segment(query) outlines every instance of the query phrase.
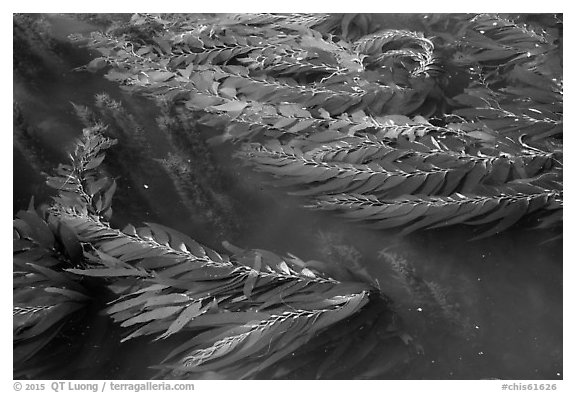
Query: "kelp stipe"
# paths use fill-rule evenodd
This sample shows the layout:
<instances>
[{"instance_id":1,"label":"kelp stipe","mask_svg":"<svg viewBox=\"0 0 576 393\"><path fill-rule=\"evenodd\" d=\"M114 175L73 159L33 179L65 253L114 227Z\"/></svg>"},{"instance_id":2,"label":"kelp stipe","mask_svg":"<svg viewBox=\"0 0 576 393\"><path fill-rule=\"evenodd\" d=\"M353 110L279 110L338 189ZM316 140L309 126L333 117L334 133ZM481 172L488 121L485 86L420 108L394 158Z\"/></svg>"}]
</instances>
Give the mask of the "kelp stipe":
<instances>
[{"instance_id":1,"label":"kelp stipe","mask_svg":"<svg viewBox=\"0 0 576 393\"><path fill-rule=\"evenodd\" d=\"M22 112L20 104L15 100L13 103L13 145L26 159L27 164L30 165L35 172L39 173L51 167L50 162L47 158L47 154L46 149L43 145L39 136L39 131L29 124Z\"/></svg>"},{"instance_id":2,"label":"kelp stipe","mask_svg":"<svg viewBox=\"0 0 576 393\"><path fill-rule=\"evenodd\" d=\"M193 378L203 372L212 371L234 378L256 377L295 351L332 325L355 314L366 305L375 289L364 283L340 282L325 276L295 256L282 257L265 250L236 250L230 257L203 246L183 234L158 224L149 223L139 229L129 225L122 230L110 227L111 201L117 184L103 176L98 169L105 157L105 150L116 142L102 135L102 127L84 129L82 140L78 142L70 165L61 165L56 176L50 178L47 183L59 191L50 210L50 222L67 229L66 246L74 250L78 263L66 267L62 273L74 277L91 277L102 280L116 297L105 311L127 331L123 341L145 335L161 341L176 335L185 340L171 351L159 368L163 377Z\"/></svg>"},{"instance_id":3,"label":"kelp stipe","mask_svg":"<svg viewBox=\"0 0 576 393\"><path fill-rule=\"evenodd\" d=\"M165 105L161 107L161 115L156 120L158 127L166 138L170 147L170 151L167 156L159 161L168 176L171 180L183 206L187 209L189 215L197 218L199 224L210 226L219 233L212 232L215 242L221 241L232 234L239 226L237 214L238 207L233 199L226 195L226 190L231 187L234 181L226 177L214 157L195 122L179 113L175 109Z\"/></svg>"},{"instance_id":4,"label":"kelp stipe","mask_svg":"<svg viewBox=\"0 0 576 393\"><path fill-rule=\"evenodd\" d=\"M112 168L116 176L122 179L124 187L119 189L117 200L121 206L132 206L125 213L131 213L128 221L145 217L151 220L168 219L177 214L180 218L184 215L196 217L197 226L211 226L219 232L215 237L214 242L227 238L238 225L233 209L233 201L223 192L224 184L230 187L230 182L226 182L198 130L172 109L164 107L147 115L154 122L146 124L144 119L137 120L138 111L134 108L127 108L120 102L103 93L95 95L95 107L90 108L73 104L76 114L85 126L106 125L108 135L119 140L119 147L109 155L106 166ZM179 200L177 204L168 206L156 203L159 192L148 190L152 178L156 190L160 189L177 194ZM155 144L156 149L152 149L151 144Z\"/></svg>"},{"instance_id":5,"label":"kelp stipe","mask_svg":"<svg viewBox=\"0 0 576 393\"><path fill-rule=\"evenodd\" d=\"M435 330L441 331L443 335L449 336L460 339L464 339L468 342L475 338L475 330L466 312L462 312L458 303L451 293L465 284L463 283L452 283L447 287L435 281L429 279L416 269L414 265L403 256L384 248L378 252L377 258L391 270L390 283L397 283L401 290L401 294L393 296L395 310L409 322L409 332L419 339Z\"/></svg>"}]
</instances>

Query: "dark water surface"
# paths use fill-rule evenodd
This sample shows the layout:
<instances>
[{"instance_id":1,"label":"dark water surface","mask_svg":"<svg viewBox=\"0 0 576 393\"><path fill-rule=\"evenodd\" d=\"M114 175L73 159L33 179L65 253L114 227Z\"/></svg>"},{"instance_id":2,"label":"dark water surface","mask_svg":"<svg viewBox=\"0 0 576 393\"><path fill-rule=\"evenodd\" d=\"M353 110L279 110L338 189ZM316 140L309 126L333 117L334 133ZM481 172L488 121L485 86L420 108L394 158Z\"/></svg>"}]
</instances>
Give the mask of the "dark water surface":
<instances>
[{"instance_id":1,"label":"dark water surface","mask_svg":"<svg viewBox=\"0 0 576 393\"><path fill-rule=\"evenodd\" d=\"M268 249L281 254L292 253L303 259L334 260L338 263L363 267L391 300L408 333L422 349L392 377L410 379L557 379L562 378L562 291L562 240L546 241L554 235L517 227L488 239L469 241L475 233L468 227L424 231L399 239L393 231L381 232L366 230L330 215L301 208L302 202L264 183L264 177L241 165L241 161L232 157L236 146L222 145L211 148L210 154L223 177L232 180L220 197L237 206L231 219L241 223L233 230L219 230L193 216L182 215L180 205L174 203L174 190L166 186L166 179L150 177L138 192L148 199L147 216L142 221L153 220L182 231L212 247L222 251L220 235L240 247ZM138 119L151 143L153 159L164 157L168 146L153 121L160 111L144 98L129 96L97 73L77 72L71 70L88 62L92 56L88 51L67 46L65 38L69 33L90 31L94 26L59 16L48 17L54 38L66 48L58 55L61 62L47 74L34 79L15 79L14 95L28 124L34 127L45 150L46 162L55 163L66 159L65 153L81 133L82 126L69 102L91 106L96 94L104 92L123 103L124 107ZM94 313L77 334L90 337L79 351L80 364L62 365L61 377L139 379L151 377L155 372L146 367L158 363L164 350L160 344L149 344L146 339L119 345L120 331L103 316ZM47 196L41 177L33 168L30 159L16 149L14 159L14 212L26 206L31 195ZM311 353L313 364L322 362L321 354ZM366 360L365 368L378 368L379 364ZM120 225L134 217L115 217ZM372 346L378 343L367 341L361 345Z\"/></svg>"}]
</instances>

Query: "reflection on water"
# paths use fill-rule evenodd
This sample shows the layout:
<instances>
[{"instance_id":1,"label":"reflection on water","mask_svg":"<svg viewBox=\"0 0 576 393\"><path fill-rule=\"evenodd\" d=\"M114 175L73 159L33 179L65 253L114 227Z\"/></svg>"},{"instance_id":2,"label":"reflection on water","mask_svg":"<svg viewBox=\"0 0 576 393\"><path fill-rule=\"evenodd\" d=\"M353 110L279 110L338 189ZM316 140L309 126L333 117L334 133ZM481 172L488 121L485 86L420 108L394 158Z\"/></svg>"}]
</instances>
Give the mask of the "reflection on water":
<instances>
[{"instance_id":1,"label":"reflection on water","mask_svg":"<svg viewBox=\"0 0 576 393\"><path fill-rule=\"evenodd\" d=\"M215 228L199 214L181 214L185 206L174 204L175 189L162 177L147 176L140 185L119 182L140 189L125 191L129 194L142 194L146 218L183 231L220 251L220 242L225 239L243 247L268 249L281 254L292 253L305 260L329 261L329 265L318 266L336 276L367 280L374 283L389 299L397 315L386 311L385 300L375 301L355 319L343 322L314 340L291 360L276 368L270 378L372 378L441 379L557 379L562 377L562 240L545 242L549 234L517 228L487 239L472 242L473 230L466 227L424 231L399 239L393 231L377 232L346 223L333 215L301 209L302 202L266 184L263 175L252 172L231 156L236 146L220 145L207 152L225 185L210 188L208 199L229 207L216 212L234 224ZM90 60L91 53L63 44L66 34L93 29L91 25L61 17L50 17L53 35L64 49L58 54L60 62L50 75L40 73L36 79L15 79L14 98L34 135L46 151L45 161L53 165L65 158L65 152L83 127L69 102L91 107L95 95L104 92L120 102L138 121L152 147L150 160L167 157L164 137L156 123L160 110L143 98L127 96L100 75L70 71ZM169 343L150 344L148 338L118 345L119 330L101 316L96 325L92 319L66 333L72 343L74 335L91 336L86 345L100 350L78 349L74 363L67 362L71 354L62 354L60 371L50 377L139 379L152 377L156 372L147 368L161 360ZM26 206L31 195L43 196L41 180L29 156L17 149L14 159L14 212ZM380 326L387 326L394 317L405 330L405 341L412 344L390 339ZM130 212L132 208L127 199L120 198L115 205L117 212ZM150 174L143 162L129 161L132 170ZM132 215L115 217L119 224L134 220ZM210 373L209 378L226 377Z\"/></svg>"}]
</instances>

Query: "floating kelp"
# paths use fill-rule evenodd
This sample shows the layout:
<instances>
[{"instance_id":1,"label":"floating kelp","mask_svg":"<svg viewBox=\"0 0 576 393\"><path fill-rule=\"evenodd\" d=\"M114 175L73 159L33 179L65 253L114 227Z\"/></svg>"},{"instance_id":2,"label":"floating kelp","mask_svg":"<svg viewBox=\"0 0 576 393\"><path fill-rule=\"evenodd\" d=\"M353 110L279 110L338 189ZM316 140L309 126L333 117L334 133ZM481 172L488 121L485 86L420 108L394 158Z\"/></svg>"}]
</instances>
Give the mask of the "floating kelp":
<instances>
[{"instance_id":1,"label":"floating kelp","mask_svg":"<svg viewBox=\"0 0 576 393\"><path fill-rule=\"evenodd\" d=\"M93 34L86 44L104 55L97 60L101 67L112 66L106 76L126 88L187 109L198 122L225 130L217 139L244 142L240 155L247 163L278 178L277 184L295 186L299 195L314 196L312 206L342 212L375 228L403 227L403 234L419 229L464 223L474 225L495 224L478 238L499 233L529 215L549 224L557 223L555 212L562 209L562 148L545 140L558 140L562 131L562 68L546 66L543 59L557 55L557 31L547 32L498 15L456 15L449 22L461 27L462 37L429 38L421 32L398 29L371 29L372 18L353 16L256 14L222 16L136 15L130 23L150 35L145 41L120 30ZM435 56L436 51L444 55L458 49L466 51L468 60L461 63L475 72L464 92L448 97L441 95L443 61ZM433 17L422 24L429 32L439 28ZM371 33L351 40L350 27ZM341 21L339 41L333 35L338 17Z\"/></svg>"}]
</instances>

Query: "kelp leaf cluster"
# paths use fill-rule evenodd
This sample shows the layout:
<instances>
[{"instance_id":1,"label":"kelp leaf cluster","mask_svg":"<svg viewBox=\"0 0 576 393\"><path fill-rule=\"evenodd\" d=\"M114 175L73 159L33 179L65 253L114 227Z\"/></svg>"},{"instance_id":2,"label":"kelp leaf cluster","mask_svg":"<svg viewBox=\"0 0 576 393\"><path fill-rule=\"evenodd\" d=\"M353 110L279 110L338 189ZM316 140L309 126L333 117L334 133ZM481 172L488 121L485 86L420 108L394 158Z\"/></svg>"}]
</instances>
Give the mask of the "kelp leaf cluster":
<instances>
[{"instance_id":1,"label":"kelp leaf cluster","mask_svg":"<svg viewBox=\"0 0 576 393\"><path fill-rule=\"evenodd\" d=\"M13 264L13 318L14 368L23 373L31 359L51 342L68 322L75 319L91 299L86 290L81 284L79 278L62 270L81 258L82 250L72 230L64 224L52 219L45 220L43 213L34 208L34 204L32 200L29 208L18 213L13 223L13 249L14 255Z\"/></svg>"},{"instance_id":2,"label":"kelp leaf cluster","mask_svg":"<svg viewBox=\"0 0 576 393\"><path fill-rule=\"evenodd\" d=\"M451 63L463 67L468 67L473 81L465 88L463 93L453 97L459 107L453 113L477 124L485 125L505 135L526 135L531 140L539 140L560 135L562 131L562 94L563 90L561 17L555 16L558 27L548 28L526 21L522 15L512 16L496 14L480 14L469 18L457 17L452 18L451 23L455 24L454 29L460 33L459 37L442 35L442 39L446 40L446 49L452 52ZM429 24L433 31L437 27L433 22Z\"/></svg>"},{"instance_id":3,"label":"kelp leaf cluster","mask_svg":"<svg viewBox=\"0 0 576 393\"><path fill-rule=\"evenodd\" d=\"M127 25L92 35L85 43L102 54L92 65L111 66L105 76L131 91L141 93L172 105L184 107L198 122L225 130L212 140L242 142L239 154L250 165L277 178L274 184L293 187L293 193L309 197L311 207L335 211L378 228L402 227L404 234L416 229L456 224L493 225L481 237L501 232L529 214L541 228L560 224L562 205L562 67L556 60L561 54L561 35L556 28L542 29L504 15L454 15L443 19L430 16L423 18L422 31L382 28L373 17L358 15L289 14L193 15L137 15ZM468 85L455 94L445 88L452 70L468 74Z\"/></svg>"}]
</instances>

